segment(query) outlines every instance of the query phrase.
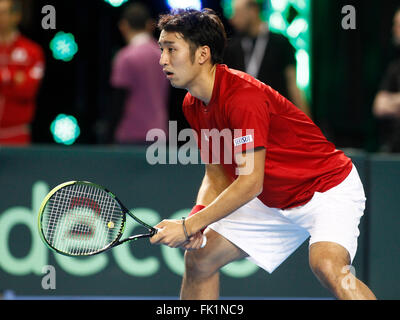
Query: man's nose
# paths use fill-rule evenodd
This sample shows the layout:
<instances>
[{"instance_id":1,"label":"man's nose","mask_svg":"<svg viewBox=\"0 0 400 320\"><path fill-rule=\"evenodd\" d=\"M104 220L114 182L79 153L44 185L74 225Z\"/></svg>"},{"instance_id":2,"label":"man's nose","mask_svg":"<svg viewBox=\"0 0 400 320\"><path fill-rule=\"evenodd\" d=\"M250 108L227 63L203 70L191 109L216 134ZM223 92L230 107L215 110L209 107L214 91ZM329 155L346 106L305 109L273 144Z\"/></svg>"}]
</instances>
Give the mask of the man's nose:
<instances>
[{"instance_id":1,"label":"man's nose","mask_svg":"<svg viewBox=\"0 0 400 320\"><path fill-rule=\"evenodd\" d=\"M168 61L167 56L164 51L162 52L161 53L159 63L162 67L163 66L167 65Z\"/></svg>"}]
</instances>

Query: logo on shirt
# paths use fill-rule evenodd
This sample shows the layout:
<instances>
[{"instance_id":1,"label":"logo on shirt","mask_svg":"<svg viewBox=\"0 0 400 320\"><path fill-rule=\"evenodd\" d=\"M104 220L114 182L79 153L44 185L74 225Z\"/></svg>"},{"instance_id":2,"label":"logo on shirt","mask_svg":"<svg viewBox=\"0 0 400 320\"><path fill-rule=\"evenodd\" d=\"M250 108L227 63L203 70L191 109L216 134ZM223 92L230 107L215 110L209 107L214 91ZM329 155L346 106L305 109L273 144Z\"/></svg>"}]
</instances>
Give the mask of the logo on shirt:
<instances>
[{"instance_id":1,"label":"logo on shirt","mask_svg":"<svg viewBox=\"0 0 400 320\"><path fill-rule=\"evenodd\" d=\"M252 142L253 142L253 138L252 135L246 135L248 136L238 137L240 138L235 138L233 141L235 147Z\"/></svg>"}]
</instances>

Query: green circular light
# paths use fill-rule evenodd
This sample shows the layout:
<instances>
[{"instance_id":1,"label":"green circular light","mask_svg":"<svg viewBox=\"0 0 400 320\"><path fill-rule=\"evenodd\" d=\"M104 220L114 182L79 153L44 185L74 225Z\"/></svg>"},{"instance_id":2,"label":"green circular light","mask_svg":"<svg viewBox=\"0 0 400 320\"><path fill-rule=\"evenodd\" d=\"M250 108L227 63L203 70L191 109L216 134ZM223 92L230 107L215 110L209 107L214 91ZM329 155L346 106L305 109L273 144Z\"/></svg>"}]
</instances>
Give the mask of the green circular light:
<instances>
[{"instance_id":1,"label":"green circular light","mask_svg":"<svg viewBox=\"0 0 400 320\"><path fill-rule=\"evenodd\" d=\"M78 52L78 46L75 41L75 37L70 33L66 33L59 31L50 42L50 48L52 52L55 59L65 61L71 61L76 53Z\"/></svg>"},{"instance_id":2,"label":"green circular light","mask_svg":"<svg viewBox=\"0 0 400 320\"><path fill-rule=\"evenodd\" d=\"M112 6L114 7L118 7L125 3L126 2L128 1L126 0L105 0L105 2L106 2Z\"/></svg>"},{"instance_id":3,"label":"green circular light","mask_svg":"<svg viewBox=\"0 0 400 320\"><path fill-rule=\"evenodd\" d=\"M51 123L50 128L52 134L55 142L66 145L72 145L80 135L80 129L77 121L75 117L68 115L63 114L59 114L53 122Z\"/></svg>"}]
</instances>

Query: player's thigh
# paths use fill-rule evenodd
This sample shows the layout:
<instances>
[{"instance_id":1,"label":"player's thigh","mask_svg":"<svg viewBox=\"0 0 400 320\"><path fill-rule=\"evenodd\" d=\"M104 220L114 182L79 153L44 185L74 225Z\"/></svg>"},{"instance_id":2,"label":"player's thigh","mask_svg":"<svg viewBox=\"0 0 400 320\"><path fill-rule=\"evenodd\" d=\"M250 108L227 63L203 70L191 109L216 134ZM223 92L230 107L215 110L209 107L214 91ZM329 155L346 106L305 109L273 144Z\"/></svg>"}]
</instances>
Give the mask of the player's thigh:
<instances>
[{"instance_id":1,"label":"player's thigh","mask_svg":"<svg viewBox=\"0 0 400 320\"><path fill-rule=\"evenodd\" d=\"M207 245L203 248L198 250L186 251L185 254L185 262L186 270L189 271L205 274L211 273L216 271L225 265L233 261L247 257L246 253L218 233L211 229L206 229L205 234L207 237Z\"/></svg>"}]
</instances>

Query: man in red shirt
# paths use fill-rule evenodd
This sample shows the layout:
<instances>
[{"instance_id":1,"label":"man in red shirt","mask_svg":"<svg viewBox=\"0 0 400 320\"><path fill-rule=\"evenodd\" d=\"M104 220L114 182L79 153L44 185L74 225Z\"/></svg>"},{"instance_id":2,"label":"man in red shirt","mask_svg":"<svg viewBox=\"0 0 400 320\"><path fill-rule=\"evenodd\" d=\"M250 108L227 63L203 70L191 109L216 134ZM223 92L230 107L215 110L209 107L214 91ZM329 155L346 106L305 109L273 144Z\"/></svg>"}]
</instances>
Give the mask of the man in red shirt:
<instances>
[{"instance_id":1,"label":"man in red shirt","mask_svg":"<svg viewBox=\"0 0 400 320\"><path fill-rule=\"evenodd\" d=\"M374 295L367 286L357 279L349 271L357 249L358 225L365 207L365 197L361 181L350 159L325 138L318 127L301 111L286 99L267 85L244 73L220 64L226 40L223 24L211 9L201 11L183 10L162 16L159 20L161 57L160 62L167 77L173 86L188 90L183 103L183 111L188 121L196 133L201 154L206 167L205 175L199 190L195 206L188 218L180 220L164 220L156 226L160 231L150 239L151 243L185 248L185 273L183 278L181 299L216 299L219 295L219 269L230 262L243 258L250 259L270 273L274 270L310 236L309 260L312 271L324 286L328 288L338 299L375 299ZM202 232L206 227L207 245L202 249ZM344 285L345 280L351 280L352 286Z\"/></svg>"},{"instance_id":2,"label":"man in red shirt","mask_svg":"<svg viewBox=\"0 0 400 320\"><path fill-rule=\"evenodd\" d=\"M0 0L0 145L25 145L29 144L31 140L30 125L33 119L35 111L35 101L37 93L44 71L44 55L42 49L35 43L20 34L17 28L21 18L21 5L19 1L15 0Z\"/></svg>"}]
</instances>

